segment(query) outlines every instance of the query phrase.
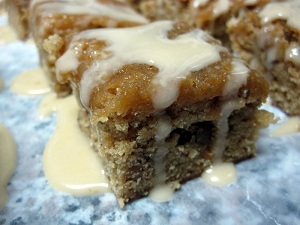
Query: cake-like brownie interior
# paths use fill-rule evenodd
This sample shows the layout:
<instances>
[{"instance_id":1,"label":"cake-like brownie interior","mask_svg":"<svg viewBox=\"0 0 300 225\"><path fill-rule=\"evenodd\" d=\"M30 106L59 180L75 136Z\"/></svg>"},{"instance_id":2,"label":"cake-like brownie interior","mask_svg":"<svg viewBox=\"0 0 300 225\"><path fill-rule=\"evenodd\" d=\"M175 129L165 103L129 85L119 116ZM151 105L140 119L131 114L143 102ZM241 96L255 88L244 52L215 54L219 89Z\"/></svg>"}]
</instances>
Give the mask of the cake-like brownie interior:
<instances>
[{"instance_id":1,"label":"cake-like brownie interior","mask_svg":"<svg viewBox=\"0 0 300 225\"><path fill-rule=\"evenodd\" d=\"M173 23L169 21L164 21L133 28L94 30L83 32L75 36L67 51L57 62L57 77L61 83L70 81L82 107L80 118L81 123L93 141L95 148L103 159L112 189L115 193L121 206L134 199L147 195L157 185L168 183L174 186L201 175L204 169L213 163L219 161L237 162L255 155L255 143L259 130L272 120L272 115L258 108L265 100L268 94L268 84L265 79L255 72L250 70L239 60L234 58L217 41L201 30L191 28L183 23ZM180 61L176 60L170 56L179 57Z\"/></svg>"}]
</instances>

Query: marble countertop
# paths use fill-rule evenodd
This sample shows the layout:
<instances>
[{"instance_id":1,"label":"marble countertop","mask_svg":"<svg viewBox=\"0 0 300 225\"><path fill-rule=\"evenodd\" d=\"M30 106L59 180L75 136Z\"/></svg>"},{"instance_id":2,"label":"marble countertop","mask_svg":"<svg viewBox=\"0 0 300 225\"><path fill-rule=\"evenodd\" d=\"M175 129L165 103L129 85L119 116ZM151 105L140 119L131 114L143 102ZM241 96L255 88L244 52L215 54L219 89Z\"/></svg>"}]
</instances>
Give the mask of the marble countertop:
<instances>
[{"instance_id":1,"label":"marble countertop","mask_svg":"<svg viewBox=\"0 0 300 225\"><path fill-rule=\"evenodd\" d=\"M275 125L263 131L257 143L257 157L253 159L242 162L237 165L238 179L236 183L224 188L219 188L211 186L200 179L196 179L185 184L180 190L175 193L171 201L163 203L156 203L147 198L140 199L122 209L120 209L113 194L107 194L84 197L77 197L54 190L48 183L45 178L42 166L42 156L47 141L54 129L56 119L55 114L41 121L37 115L38 106L42 98L17 95L10 91L9 85L13 78L21 72L38 66L38 58L36 50L33 44L16 41L11 43L0 45L0 76L4 81L5 85L4 89L0 94L0 123L7 127L13 135L18 146L18 162L16 171L9 183L7 189L9 196L9 200L6 206L0 213L0 225L9 224L61 224L83 225L92 224L147 224L151 225L160 224L220 224L224 225L229 224L300 224L300 133L282 137L273 138L268 135ZM269 107L275 114L284 118L283 114L273 107Z\"/></svg>"}]
</instances>

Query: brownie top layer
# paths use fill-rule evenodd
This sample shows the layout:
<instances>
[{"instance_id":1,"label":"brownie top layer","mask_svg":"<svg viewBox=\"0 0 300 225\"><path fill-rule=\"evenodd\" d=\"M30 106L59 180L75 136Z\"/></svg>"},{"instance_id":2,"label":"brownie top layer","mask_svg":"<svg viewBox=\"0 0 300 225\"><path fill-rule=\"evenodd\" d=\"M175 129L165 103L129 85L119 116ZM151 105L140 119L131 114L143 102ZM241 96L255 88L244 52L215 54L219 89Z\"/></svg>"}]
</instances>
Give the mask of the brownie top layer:
<instances>
[{"instance_id":1,"label":"brownie top layer","mask_svg":"<svg viewBox=\"0 0 300 225\"><path fill-rule=\"evenodd\" d=\"M246 97L253 97L257 99L265 98L268 91L268 86L265 80L246 67L242 61L235 59L214 39L206 33L198 29L191 29L182 24L175 24L170 21L161 21L134 28L110 29L102 29L86 31L75 36L68 50L57 62L57 79L63 83L71 80L78 84L81 98L83 105L92 110L99 116L108 116L112 114L122 115L140 113L151 113L163 110L172 105L183 107L199 102L209 100L217 97L224 98L234 98L241 92Z\"/></svg>"}]
</instances>

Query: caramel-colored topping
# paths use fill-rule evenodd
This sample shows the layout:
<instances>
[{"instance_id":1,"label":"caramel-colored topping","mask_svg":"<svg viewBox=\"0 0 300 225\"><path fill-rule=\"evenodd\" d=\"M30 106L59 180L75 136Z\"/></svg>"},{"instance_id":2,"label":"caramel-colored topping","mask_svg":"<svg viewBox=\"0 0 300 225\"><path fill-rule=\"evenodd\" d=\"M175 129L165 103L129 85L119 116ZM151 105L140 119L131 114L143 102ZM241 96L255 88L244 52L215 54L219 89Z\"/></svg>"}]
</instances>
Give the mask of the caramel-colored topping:
<instances>
[{"instance_id":1,"label":"caramel-colored topping","mask_svg":"<svg viewBox=\"0 0 300 225\"><path fill-rule=\"evenodd\" d=\"M235 60L214 41L207 37L203 40L209 40L206 44L211 46L210 51L215 51L220 58L218 58L205 62L198 60L196 69L192 64L181 64L176 61L170 59L167 57L177 57L178 52L174 54L173 50L167 53L161 50L158 54L166 56L163 63L155 62L156 58L154 53L153 60L143 61L144 52L151 51L151 45L144 49L136 49L132 44L116 50L114 44L118 41L123 42L120 40L115 40L117 36L111 39L107 38L108 34L97 31L83 32L75 38L70 47L63 57L59 59L57 66L58 70L57 76L61 82L65 82L69 79L74 81L80 89L80 95L84 105L92 110L95 118L117 114L124 116L139 113L149 114L158 110L155 104L153 94L159 90L159 98L168 98L168 95L173 95L171 103L166 104L165 108L172 104L183 107L189 105L199 102L220 97L224 95L236 95L245 97L252 101L258 99L263 99L267 96L268 90L268 85L264 78L261 77L243 65L243 62ZM173 71L160 76L164 68L164 64L177 68ZM162 88L158 89L154 81L158 79L164 79L166 85ZM198 54L213 54L206 49L202 52L199 48ZM176 41L182 33L178 30L179 35L177 37L172 31L172 36ZM174 71L178 74L179 69L181 71L179 76L173 73ZM120 59L116 63L112 58ZM135 41L143 42L144 38ZM135 30L143 32L143 28ZM109 64L104 62L109 59ZM70 65L64 64L71 61ZM135 55L136 52L140 53L140 59L139 54ZM120 34L125 31L118 31ZM161 49L165 49L162 44ZM187 53L187 62L189 57ZM194 31L186 31L191 33ZM197 39L193 40L197 43ZM178 84L178 91L176 88Z\"/></svg>"}]
</instances>

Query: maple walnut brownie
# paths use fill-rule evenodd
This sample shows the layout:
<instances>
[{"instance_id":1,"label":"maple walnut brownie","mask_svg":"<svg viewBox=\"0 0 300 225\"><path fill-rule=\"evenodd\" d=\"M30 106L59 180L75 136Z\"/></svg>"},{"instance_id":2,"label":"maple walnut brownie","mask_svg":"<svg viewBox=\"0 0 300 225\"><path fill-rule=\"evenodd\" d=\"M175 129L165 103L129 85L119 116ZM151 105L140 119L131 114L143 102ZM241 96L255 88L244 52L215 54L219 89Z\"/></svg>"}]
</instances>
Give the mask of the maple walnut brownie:
<instances>
[{"instance_id":1,"label":"maple walnut brownie","mask_svg":"<svg viewBox=\"0 0 300 225\"><path fill-rule=\"evenodd\" d=\"M229 32L233 50L242 58L248 62L251 67L262 72L268 76L270 83L270 95L273 104L279 107L289 115L300 115L300 103L298 100L300 97L300 18L300 2L297 0L289 0L285 1L273 1L263 7L257 7L242 13L236 18L232 19L228 24L228 32Z\"/></svg>"},{"instance_id":2,"label":"maple walnut brownie","mask_svg":"<svg viewBox=\"0 0 300 225\"><path fill-rule=\"evenodd\" d=\"M37 0L32 2L30 9L30 24L34 40L39 50L40 60L41 64L47 73L52 88L59 96L63 96L69 94L71 90L68 84L61 84L57 82L55 75L55 63L57 59L65 51L72 36L80 31L94 28L117 27L126 27L135 26L147 23L147 20L123 3L112 0L89 0L85 1L75 0L61 0L55 1Z\"/></svg>"},{"instance_id":3,"label":"maple walnut brownie","mask_svg":"<svg viewBox=\"0 0 300 225\"><path fill-rule=\"evenodd\" d=\"M58 80L63 83L70 82L85 113L81 113L81 121L90 122L90 136L94 142L94 146L104 160L107 176L109 177L111 186L118 199L121 206L130 201L149 194L157 185L178 184L199 176L214 161L226 161L237 162L255 155L255 143L259 130L270 122L272 117L269 113L258 108L265 100L268 94L268 85L265 79L245 66L242 61L234 58L217 41L201 30L188 28L185 24L162 21L132 28L108 29L99 29L82 32L74 37L68 49L56 63Z\"/></svg>"}]
</instances>

